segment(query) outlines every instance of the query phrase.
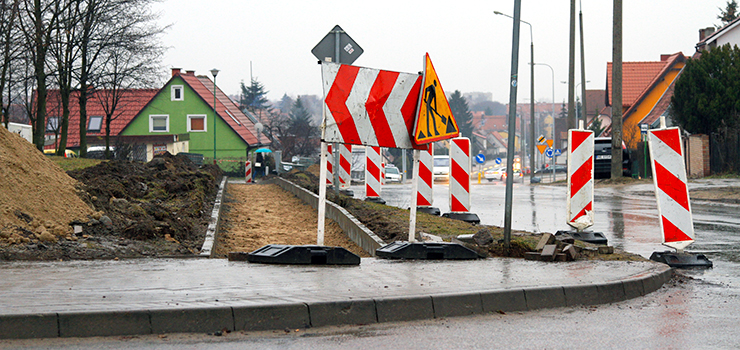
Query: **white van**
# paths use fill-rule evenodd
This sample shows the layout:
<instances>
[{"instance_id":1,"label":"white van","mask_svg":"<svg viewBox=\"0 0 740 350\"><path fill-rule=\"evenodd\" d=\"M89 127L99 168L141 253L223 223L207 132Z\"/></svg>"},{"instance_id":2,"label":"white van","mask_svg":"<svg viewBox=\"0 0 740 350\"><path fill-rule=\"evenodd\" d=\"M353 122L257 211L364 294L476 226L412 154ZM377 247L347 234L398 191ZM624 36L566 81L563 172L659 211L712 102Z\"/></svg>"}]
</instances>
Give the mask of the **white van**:
<instances>
[{"instance_id":1,"label":"white van","mask_svg":"<svg viewBox=\"0 0 740 350\"><path fill-rule=\"evenodd\" d=\"M449 181L450 164L450 160L449 155L435 155L433 161L433 181Z\"/></svg>"}]
</instances>

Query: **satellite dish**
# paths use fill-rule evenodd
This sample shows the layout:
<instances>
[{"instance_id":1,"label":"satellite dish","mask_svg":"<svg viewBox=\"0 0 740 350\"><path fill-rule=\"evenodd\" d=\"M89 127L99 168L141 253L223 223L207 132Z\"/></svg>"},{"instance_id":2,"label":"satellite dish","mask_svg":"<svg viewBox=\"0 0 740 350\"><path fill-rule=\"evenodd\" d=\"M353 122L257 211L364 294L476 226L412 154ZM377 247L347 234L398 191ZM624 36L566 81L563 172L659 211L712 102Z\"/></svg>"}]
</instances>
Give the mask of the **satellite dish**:
<instances>
[{"instance_id":1,"label":"satellite dish","mask_svg":"<svg viewBox=\"0 0 740 350\"><path fill-rule=\"evenodd\" d=\"M264 129L263 123L257 122L254 126L257 133L261 133Z\"/></svg>"}]
</instances>

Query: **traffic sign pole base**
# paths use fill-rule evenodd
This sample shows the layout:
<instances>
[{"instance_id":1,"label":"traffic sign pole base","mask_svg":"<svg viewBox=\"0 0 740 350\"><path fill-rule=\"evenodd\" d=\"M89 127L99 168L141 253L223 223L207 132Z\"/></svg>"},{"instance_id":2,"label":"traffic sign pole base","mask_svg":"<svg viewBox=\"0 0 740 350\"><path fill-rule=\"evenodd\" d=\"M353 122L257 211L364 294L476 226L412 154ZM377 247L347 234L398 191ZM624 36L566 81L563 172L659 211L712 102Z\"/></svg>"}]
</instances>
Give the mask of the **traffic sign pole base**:
<instances>
[{"instance_id":1,"label":"traffic sign pole base","mask_svg":"<svg viewBox=\"0 0 740 350\"><path fill-rule=\"evenodd\" d=\"M462 245L456 243L438 242L429 242L425 243L417 242L412 243L397 241L380 248L376 250L376 256L380 258L393 259L433 259L438 260L442 259L461 260L470 260L478 258L478 254L474 251Z\"/></svg>"},{"instance_id":2,"label":"traffic sign pole base","mask_svg":"<svg viewBox=\"0 0 740 350\"><path fill-rule=\"evenodd\" d=\"M297 246L289 245L266 245L250 253L236 252L232 252L228 254L228 260L233 261L247 261L253 263L280 264L315 265L360 265L360 257L341 247L332 247L312 245Z\"/></svg>"},{"instance_id":3,"label":"traffic sign pole base","mask_svg":"<svg viewBox=\"0 0 740 350\"><path fill-rule=\"evenodd\" d=\"M468 222L468 223L479 224L480 220L477 214L468 212L452 212L450 213L446 213L441 216L443 217Z\"/></svg>"},{"instance_id":4,"label":"traffic sign pole base","mask_svg":"<svg viewBox=\"0 0 740 350\"><path fill-rule=\"evenodd\" d=\"M381 204L385 204L386 202L385 200L380 197L366 197L365 200L366 201Z\"/></svg>"},{"instance_id":5,"label":"traffic sign pole base","mask_svg":"<svg viewBox=\"0 0 740 350\"><path fill-rule=\"evenodd\" d=\"M437 216L439 216L441 212L439 208L433 207L417 207L417 212L421 212L432 215Z\"/></svg>"},{"instance_id":6,"label":"traffic sign pole base","mask_svg":"<svg viewBox=\"0 0 740 350\"><path fill-rule=\"evenodd\" d=\"M680 268L689 268L696 267L709 268L713 267L713 263L703 254L688 253L684 252L680 253L676 252L665 251L663 252L653 252L649 259L651 260L667 264L671 267Z\"/></svg>"},{"instance_id":7,"label":"traffic sign pole base","mask_svg":"<svg viewBox=\"0 0 740 350\"><path fill-rule=\"evenodd\" d=\"M567 231L561 230L556 232L556 236L559 235L565 234L569 235L575 239L585 242L595 244L601 244L605 245L609 242L602 232L584 231Z\"/></svg>"}]
</instances>

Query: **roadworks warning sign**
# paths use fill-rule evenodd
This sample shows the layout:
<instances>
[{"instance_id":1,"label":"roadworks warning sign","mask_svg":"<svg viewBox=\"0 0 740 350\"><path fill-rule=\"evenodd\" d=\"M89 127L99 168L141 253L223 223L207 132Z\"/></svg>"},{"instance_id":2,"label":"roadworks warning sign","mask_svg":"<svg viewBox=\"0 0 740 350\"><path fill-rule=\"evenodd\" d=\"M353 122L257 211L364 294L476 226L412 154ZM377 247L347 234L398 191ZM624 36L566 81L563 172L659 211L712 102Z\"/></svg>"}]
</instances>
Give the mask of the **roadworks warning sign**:
<instances>
[{"instance_id":1,"label":"roadworks warning sign","mask_svg":"<svg viewBox=\"0 0 740 350\"><path fill-rule=\"evenodd\" d=\"M437 141L453 138L459 136L459 128L453 115L441 84L431 61L428 52L425 57L425 64L423 76L423 84L420 93L419 104L417 108L417 115L414 132L414 140L416 144L425 144Z\"/></svg>"}]
</instances>

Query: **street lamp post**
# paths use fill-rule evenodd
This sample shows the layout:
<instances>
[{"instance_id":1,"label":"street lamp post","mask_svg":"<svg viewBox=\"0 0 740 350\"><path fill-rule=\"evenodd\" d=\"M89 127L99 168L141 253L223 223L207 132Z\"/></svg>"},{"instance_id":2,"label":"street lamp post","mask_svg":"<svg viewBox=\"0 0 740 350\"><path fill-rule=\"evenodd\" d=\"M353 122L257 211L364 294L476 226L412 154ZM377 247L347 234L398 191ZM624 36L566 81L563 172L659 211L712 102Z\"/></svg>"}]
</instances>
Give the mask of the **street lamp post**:
<instances>
[{"instance_id":1,"label":"street lamp post","mask_svg":"<svg viewBox=\"0 0 740 350\"><path fill-rule=\"evenodd\" d=\"M533 34L532 26L529 22L519 19L519 22L527 24L530 28L530 76L531 80L530 99L530 133L529 138L530 170L530 184L534 175L535 164L534 157L534 150L535 146L534 141L535 127L534 123L535 115L534 81L534 57ZM504 16L513 19L513 17L495 10L493 14ZM525 163L525 157L523 156L521 162ZM525 154L524 148L522 148L522 154ZM524 127L522 124L522 131ZM522 137L524 136L522 132Z\"/></svg>"},{"instance_id":2,"label":"street lamp post","mask_svg":"<svg viewBox=\"0 0 740 350\"><path fill-rule=\"evenodd\" d=\"M584 101L585 97L583 93L585 90L585 86L584 88L581 92L581 115L576 114L576 121L581 120L581 116L583 121L584 127L585 129L587 126L587 115L584 111L584 107L585 103ZM581 81L577 83L574 90L575 90L576 94L578 93L578 87L582 85ZM567 81L562 81L560 82L567 85ZM585 83L590 83L590 81L585 81ZM578 110L575 111L578 112Z\"/></svg>"},{"instance_id":3,"label":"street lamp post","mask_svg":"<svg viewBox=\"0 0 740 350\"><path fill-rule=\"evenodd\" d=\"M214 78L213 83L214 87L213 88L213 94L214 98L213 109L214 114L213 117L213 131L212 129L213 135L213 164L216 165L216 112L216 77L220 70L213 68L210 72Z\"/></svg>"}]
</instances>

